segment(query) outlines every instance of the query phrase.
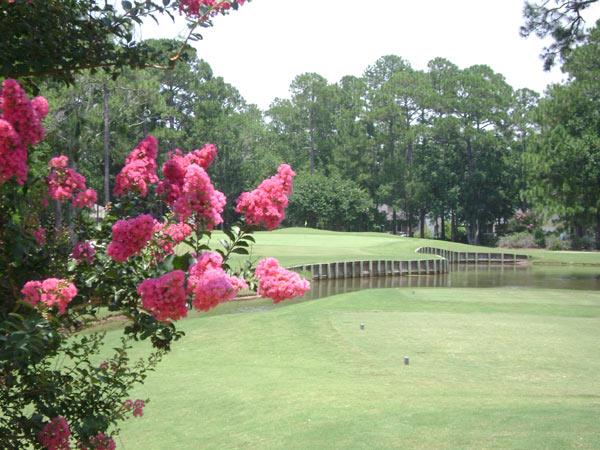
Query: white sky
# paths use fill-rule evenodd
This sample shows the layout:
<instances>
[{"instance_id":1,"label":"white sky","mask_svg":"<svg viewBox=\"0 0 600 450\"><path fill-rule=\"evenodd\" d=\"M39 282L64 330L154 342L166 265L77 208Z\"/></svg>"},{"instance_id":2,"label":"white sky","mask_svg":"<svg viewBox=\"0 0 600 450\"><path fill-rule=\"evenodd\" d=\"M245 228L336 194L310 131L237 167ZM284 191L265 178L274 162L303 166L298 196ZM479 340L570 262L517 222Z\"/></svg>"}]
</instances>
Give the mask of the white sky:
<instances>
[{"instance_id":1,"label":"white sky","mask_svg":"<svg viewBox=\"0 0 600 450\"><path fill-rule=\"evenodd\" d=\"M247 101L266 109L275 97L288 97L289 84L297 74L315 71L335 83L344 75L359 75L381 55L395 54L408 60L414 68L424 69L428 61L438 56L446 58L462 68L476 64L486 64L506 77L507 82L515 88L527 87L542 93L548 83L560 81L563 77L559 69L544 73L539 56L544 44L535 37L524 39L519 36L524 0L254 0L228 16L215 18L215 27L204 30L204 40L194 43L201 57L210 64L214 72L236 87ZM142 27L143 38L174 37L186 30L182 20L175 24L165 19L158 28L152 21ZM589 10L589 18L600 17L600 5Z\"/></svg>"}]
</instances>

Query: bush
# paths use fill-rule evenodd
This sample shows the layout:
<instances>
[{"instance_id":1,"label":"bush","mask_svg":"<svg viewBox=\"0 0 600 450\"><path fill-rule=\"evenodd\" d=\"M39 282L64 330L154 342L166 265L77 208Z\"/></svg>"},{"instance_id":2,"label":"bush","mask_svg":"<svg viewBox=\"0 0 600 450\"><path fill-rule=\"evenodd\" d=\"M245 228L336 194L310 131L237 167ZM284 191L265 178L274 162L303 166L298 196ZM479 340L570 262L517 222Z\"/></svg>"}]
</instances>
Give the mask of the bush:
<instances>
[{"instance_id":1,"label":"bush","mask_svg":"<svg viewBox=\"0 0 600 450\"><path fill-rule=\"evenodd\" d=\"M573 237L572 242L571 248L574 250L593 250L595 247L595 243L593 238L589 236L585 236L581 237Z\"/></svg>"},{"instance_id":2,"label":"bush","mask_svg":"<svg viewBox=\"0 0 600 450\"><path fill-rule=\"evenodd\" d=\"M373 222L374 205L368 193L359 187L354 181L343 179L337 176L326 176L322 174L316 173L312 175L304 174L299 176L295 183L294 192L290 199L287 224L294 226L305 226L343 231L359 231L370 229Z\"/></svg>"},{"instance_id":3,"label":"bush","mask_svg":"<svg viewBox=\"0 0 600 450\"><path fill-rule=\"evenodd\" d=\"M551 235L546 238L546 249L556 251L562 250L566 250L570 249L572 244L570 240L562 240L557 236Z\"/></svg>"},{"instance_id":4,"label":"bush","mask_svg":"<svg viewBox=\"0 0 600 450\"><path fill-rule=\"evenodd\" d=\"M520 232L504 236L499 239L498 246L504 248L538 248L535 241L534 237L531 233L527 232Z\"/></svg>"}]
</instances>

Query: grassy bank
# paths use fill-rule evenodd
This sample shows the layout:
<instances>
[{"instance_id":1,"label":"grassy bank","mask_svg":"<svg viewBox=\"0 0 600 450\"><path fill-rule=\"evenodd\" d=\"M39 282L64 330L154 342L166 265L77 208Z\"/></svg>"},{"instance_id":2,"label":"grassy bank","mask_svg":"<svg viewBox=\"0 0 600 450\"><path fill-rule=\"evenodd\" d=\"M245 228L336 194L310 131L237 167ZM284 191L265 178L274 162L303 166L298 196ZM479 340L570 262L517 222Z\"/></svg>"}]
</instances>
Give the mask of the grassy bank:
<instances>
[{"instance_id":1,"label":"grassy bank","mask_svg":"<svg viewBox=\"0 0 600 450\"><path fill-rule=\"evenodd\" d=\"M600 369L596 346L600 339L600 292L526 289L420 289L369 290L284 306L265 311L248 305L244 314L219 314L221 306L214 313L180 322L187 335L134 396L152 398L144 418L126 422L121 438L124 449L270 448L599 448L600 440L598 429L600 388L596 380ZM403 355L411 356L410 366L403 365Z\"/></svg>"}]
</instances>

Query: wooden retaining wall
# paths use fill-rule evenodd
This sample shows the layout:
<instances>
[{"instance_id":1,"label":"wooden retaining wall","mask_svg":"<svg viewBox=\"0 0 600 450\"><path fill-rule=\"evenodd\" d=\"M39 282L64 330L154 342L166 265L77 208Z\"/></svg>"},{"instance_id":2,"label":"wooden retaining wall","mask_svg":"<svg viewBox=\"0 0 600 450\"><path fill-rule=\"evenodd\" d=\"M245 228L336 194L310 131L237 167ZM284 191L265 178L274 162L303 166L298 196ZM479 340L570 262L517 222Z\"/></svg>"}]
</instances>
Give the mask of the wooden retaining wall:
<instances>
[{"instance_id":1,"label":"wooden retaining wall","mask_svg":"<svg viewBox=\"0 0 600 450\"><path fill-rule=\"evenodd\" d=\"M377 260L306 264L288 267L291 270L311 273L313 279L328 279L365 278L385 276L430 275L448 273L450 264L458 263L465 264L490 263L507 264L516 264L525 262L530 258L526 255L520 255L508 253L457 252L431 247L421 247L416 250L417 253L426 254L431 254L441 257L434 259L427 259L403 261L397 260Z\"/></svg>"},{"instance_id":2,"label":"wooden retaining wall","mask_svg":"<svg viewBox=\"0 0 600 450\"><path fill-rule=\"evenodd\" d=\"M458 252L432 247L421 247L416 250L417 253L426 254L431 254L439 256L447 260L452 264L454 263L469 264L486 263L509 264L521 264L526 263L529 259L529 255L509 253L479 252Z\"/></svg>"},{"instance_id":3,"label":"wooden retaining wall","mask_svg":"<svg viewBox=\"0 0 600 450\"><path fill-rule=\"evenodd\" d=\"M312 275L312 279L329 279L356 278L386 276L418 275L448 273L448 261L444 259L423 259L407 261L388 260L353 261L345 262L321 263L300 265L289 267L290 270L310 272Z\"/></svg>"}]
</instances>

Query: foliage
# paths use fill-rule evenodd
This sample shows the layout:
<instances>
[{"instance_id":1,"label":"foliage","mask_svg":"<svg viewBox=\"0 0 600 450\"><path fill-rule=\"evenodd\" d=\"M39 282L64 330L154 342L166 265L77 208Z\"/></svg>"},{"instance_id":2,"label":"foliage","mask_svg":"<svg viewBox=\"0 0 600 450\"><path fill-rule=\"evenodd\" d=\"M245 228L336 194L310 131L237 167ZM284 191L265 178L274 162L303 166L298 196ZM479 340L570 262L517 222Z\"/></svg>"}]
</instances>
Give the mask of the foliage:
<instances>
[{"instance_id":1,"label":"foliage","mask_svg":"<svg viewBox=\"0 0 600 450\"><path fill-rule=\"evenodd\" d=\"M498 246L504 248L538 248L536 240L531 232L523 231L499 237Z\"/></svg>"},{"instance_id":2,"label":"foliage","mask_svg":"<svg viewBox=\"0 0 600 450\"><path fill-rule=\"evenodd\" d=\"M597 114L599 105L597 73L598 47L600 40L600 30L596 27L590 34L585 44L577 48L570 54L565 66L572 78L568 83L553 86L548 92L547 97L540 102L538 120L541 131L533 140L525 156L528 169L528 194L537 204L558 215L569 224L573 239L582 239L586 228L594 226L596 233L596 246L600 249L600 166L598 162L600 158L600 143L597 132L599 124Z\"/></svg>"},{"instance_id":3,"label":"foliage","mask_svg":"<svg viewBox=\"0 0 600 450\"><path fill-rule=\"evenodd\" d=\"M373 205L367 193L352 181L343 179L337 176L327 176L317 173L311 176L307 175L299 176L296 182L294 192L290 200L288 215L288 223L297 226L305 226L337 230L349 230L358 231L368 229L373 217Z\"/></svg>"},{"instance_id":4,"label":"foliage","mask_svg":"<svg viewBox=\"0 0 600 450\"><path fill-rule=\"evenodd\" d=\"M572 245L570 240L566 239L561 239L559 236L551 235L545 238L546 249L554 251L567 250L571 249Z\"/></svg>"},{"instance_id":5,"label":"foliage","mask_svg":"<svg viewBox=\"0 0 600 450\"><path fill-rule=\"evenodd\" d=\"M227 13L230 7L237 9L244 1L232 0L213 2L200 1L194 2L202 6L203 15L191 14L183 7L190 1L150 0L134 0L121 2L88 0L15 0L0 2L0 33L11 38L11 45L4 46L0 59L0 78L13 78L26 79L33 83L40 79L49 79L63 83L74 83L75 75L89 69L93 72L100 69L114 77L118 76L125 67L136 68L154 66L171 67L180 57L187 41L202 38L197 31L198 27L211 25L210 17L216 12ZM186 41L170 48L170 58L165 58L145 42L136 37L134 26L150 19L158 22L158 17L168 15L174 20L174 14L179 14L184 12L188 23L189 33ZM220 8L222 3L227 3L227 9Z\"/></svg>"},{"instance_id":6,"label":"foliage","mask_svg":"<svg viewBox=\"0 0 600 450\"><path fill-rule=\"evenodd\" d=\"M549 46L545 47L541 56L544 61L544 69L549 70L555 63L557 57L566 58L574 47L585 39L586 35L585 20L581 14L598 0L540 0L538 1L526 1L523 11L525 22L520 31L524 37L534 34L541 38L551 37L553 41Z\"/></svg>"}]
</instances>

